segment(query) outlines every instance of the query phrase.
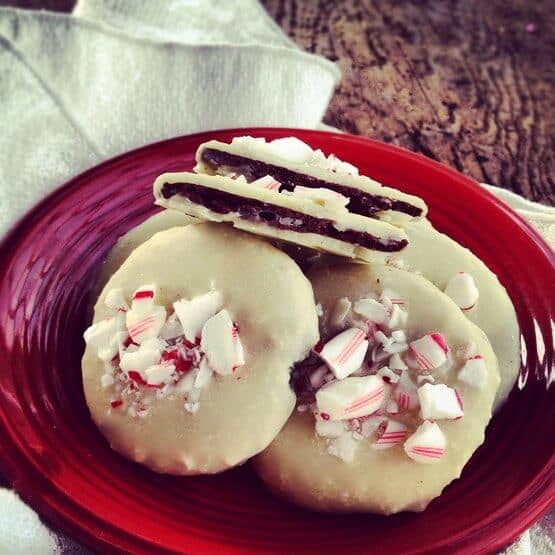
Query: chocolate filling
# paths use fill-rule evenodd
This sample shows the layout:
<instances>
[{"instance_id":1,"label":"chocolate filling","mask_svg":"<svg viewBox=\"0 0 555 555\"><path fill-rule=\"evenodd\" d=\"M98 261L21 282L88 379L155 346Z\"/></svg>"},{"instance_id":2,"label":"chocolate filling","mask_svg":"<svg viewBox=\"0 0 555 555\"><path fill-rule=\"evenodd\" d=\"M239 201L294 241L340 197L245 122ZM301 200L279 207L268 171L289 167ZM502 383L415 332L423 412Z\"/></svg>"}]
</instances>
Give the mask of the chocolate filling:
<instances>
[{"instance_id":1,"label":"chocolate filling","mask_svg":"<svg viewBox=\"0 0 555 555\"><path fill-rule=\"evenodd\" d=\"M394 240L385 241L371 234L349 229L342 231L336 229L332 220L319 218L287 208L270 204L256 199L242 197L228 192L212 189L189 183L165 183L161 190L162 197L168 199L176 195L182 196L219 214L237 213L244 219L256 222L263 222L275 228L305 233L315 233L370 249L388 252L399 251L407 245L407 240Z\"/></svg>"},{"instance_id":2,"label":"chocolate filling","mask_svg":"<svg viewBox=\"0 0 555 555\"><path fill-rule=\"evenodd\" d=\"M202 153L202 161L214 168L226 166L245 176L246 180L250 182L267 175L271 175L275 179L281 183L281 190L287 190L292 191L296 185L315 188L329 188L351 199L348 206L350 212L366 216L372 216L378 211L393 210L417 217L422 215L422 209L407 202L378 195L374 195L357 189L336 184L278 166L221 151L215 149L205 148Z\"/></svg>"}]
</instances>

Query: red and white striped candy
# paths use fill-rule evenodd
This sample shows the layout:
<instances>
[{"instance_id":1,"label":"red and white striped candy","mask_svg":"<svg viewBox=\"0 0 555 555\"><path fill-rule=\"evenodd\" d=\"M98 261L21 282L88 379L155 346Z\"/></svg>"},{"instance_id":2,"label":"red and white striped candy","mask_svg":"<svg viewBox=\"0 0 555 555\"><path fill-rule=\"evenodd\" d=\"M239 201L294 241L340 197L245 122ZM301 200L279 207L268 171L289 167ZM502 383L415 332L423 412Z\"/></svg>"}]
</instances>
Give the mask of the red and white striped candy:
<instances>
[{"instance_id":1,"label":"red and white striped candy","mask_svg":"<svg viewBox=\"0 0 555 555\"><path fill-rule=\"evenodd\" d=\"M424 421L407 440L404 445L405 453L412 459L419 463L430 464L438 462L445 453L446 441L445 436L439 427L435 422Z\"/></svg>"},{"instance_id":2,"label":"red and white striped candy","mask_svg":"<svg viewBox=\"0 0 555 555\"><path fill-rule=\"evenodd\" d=\"M368 320L377 324L385 324L389 319L389 311L384 305L373 299L369 298L364 298L355 302L353 308L354 312L362 316Z\"/></svg>"},{"instance_id":3,"label":"red and white striped candy","mask_svg":"<svg viewBox=\"0 0 555 555\"><path fill-rule=\"evenodd\" d=\"M294 196L311 200L316 203L323 206L328 205L334 205L338 207L345 208L351 199L341 194L326 188L316 188L300 186L295 186L293 193Z\"/></svg>"},{"instance_id":4,"label":"red and white striped candy","mask_svg":"<svg viewBox=\"0 0 555 555\"><path fill-rule=\"evenodd\" d=\"M109 361L119 352L119 344L118 340L120 332L124 326L124 319L118 316L114 316L91 325L84 333L83 337L87 345L95 349L98 357L104 361Z\"/></svg>"},{"instance_id":5,"label":"red and white striped candy","mask_svg":"<svg viewBox=\"0 0 555 555\"><path fill-rule=\"evenodd\" d=\"M445 289L445 293L464 311L472 309L478 300L479 296L479 291L472 276L465 272L459 272L450 278Z\"/></svg>"},{"instance_id":6,"label":"red and white striped candy","mask_svg":"<svg viewBox=\"0 0 555 555\"><path fill-rule=\"evenodd\" d=\"M349 328L333 338L324 345L319 355L327 364L338 380L340 380L348 376L352 373L359 369L363 362L368 348L369 343L364 332L357 328Z\"/></svg>"},{"instance_id":7,"label":"red and white striped candy","mask_svg":"<svg viewBox=\"0 0 555 555\"><path fill-rule=\"evenodd\" d=\"M281 183L268 174L256 180L251 182L250 185L251 185L269 190L279 192L281 185Z\"/></svg>"},{"instance_id":8,"label":"red and white striped candy","mask_svg":"<svg viewBox=\"0 0 555 555\"><path fill-rule=\"evenodd\" d=\"M397 402L399 411L401 412L415 409L419 407L418 389L410 377L408 371L404 370L401 374L400 378L395 391L395 398Z\"/></svg>"},{"instance_id":9,"label":"red and white striped candy","mask_svg":"<svg viewBox=\"0 0 555 555\"><path fill-rule=\"evenodd\" d=\"M429 370L437 368L444 364L447 360L449 349L444 336L440 333L431 333L411 342L409 346L420 368L424 370Z\"/></svg>"},{"instance_id":10,"label":"red and white striped candy","mask_svg":"<svg viewBox=\"0 0 555 555\"><path fill-rule=\"evenodd\" d=\"M158 386L164 384L169 383L175 370L175 366L172 364L165 363L151 366L144 371L145 379L148 385Z\"/></svg>"},{"instance_id":11,"label":"red and white striped candy","mask_svg":"<svg viewBox=\"0 0 555 555\"><path fill-rule=\"evenodd\" d=\"M330 324L335 327L342 327L348 316L351 311L352 305L351 301L346 297L342 297L336 301L333 310L330 320Z\"/></svg>"},{"instance_id":12,"label":"red and white striped candy","mask_svg":"<svg viewBox=\"0 0 555 555\"><path fill-rule=\"evenodd\" d=\"M393 370L407 370L407 366L401 357L399 353L392 354L388 362L388 366Z\"/></svg>"},{"instance_id":13,"label":"red and white striped candy","mask_svg":"<svg viewBox=\"0 0 555 555\"><path fill-rule=\"evenodd\" d=\"M468 359L459 372L457 379L477 389L482 389L487 385L488 372L486 364L483 356L478 354L473 356Z\"/></svg>"},{"instance_id":14,"label":"red and white striped candy","mask_svg":"<svg viewBox=\"0 0 555 555\"><path fill-rule=\"evenodd\" d=\"M154 304L154 300L157 292L155 284L148 284L140 287L135 291L132 297L132 301L131 308L134 310L146 310Z\"/></svg>"},{"instance_id":15,"label":"red and white striped candy","mask_svg":"<svg viewBox=\"0 0 555 555\"><path fill-rule=\"evenodd\" d=\"M221 375L229 375L245 363L243 349L239 336L238 331L231 319L228 312L224 309L206 321L202 329L201 338L201 348L204 352L206 356L211 369Z\"/></svg>"},{"instance_id":16,"label":"red and white striped candy","mask_svg":"<svg viewBox=\"0 0 555 555\"><path fill-rule=\"evenodd\" d=\"M173 303L174 309L182 326L185 337L187 340L194 343L200 336L205 323L221 309L223 304L223 295L218 291L213 291L196 297L190 300L182 299Z\"/></svg>"},{"instance_id":17,"label":"red and white striped candy","mask_svg":"<svg viewBox=\"0 0 555 555\"><path fill-rule=\"evenodd\" d=\"M140 344L144 341L150 338L157 337L166 320L166 312L165 308L154 304L147 306L141 303L138 307L134 302L131 309L126 314L126 323L129 335L135 343Z\"/></svg>"},{"instance_id":18,"label":"red and white striped candy","mask_svg":"<svg viewBox=\"0 0 555 555\"><path fill-rule=\"evenodd\" d=\"M407 427L402 423L389 419L381 424L377 431L377 441L371 446L375 449L388 449L404 441L408 434Z\"/></svg>"},{"instance_id":19,"label":"red and white striped candy","mask_svg":"<svg viewBox=\"0 0 555 555\"><path fill-rule=\"evenodd\" d=\"M424 419L456 419L462 417L464 413L457 392L453 389L444 384L435 384L427 383L417 389L422 413Z\"/></svg>"},{"instance_id":20,"label":"red and white striped candy","mask_svg":"<svg viewBox=\"0 0 555 555\"><path fill-rule=\"evenodd\" d=\"M377 371L377 375L383 378L386 383L394 384L399 383L400 375L393 371L388 366L384 366Z\"/></svg>"},{"instance_id":21,"label":"red and white striped candy","mask_svg":"<svg viewBox=\"0 0 555 555\"><path fill-rule=\"evenodd\" d=\"M393 290L388 288L384 288L380 297L380 301L387 306L392 305L397 305L401 307L405 307L407 303L405 299L398 293Z\"/></svg>"},{"instance_id":22,"label":"red and white striped candy","mask_svg":"<svg viewBox=\"0 0 555 555\"><path fill-rule=\"evenodd\" d=\"M122 289L120 288L110 289L106 295L104 302L106 306L112 310L122 312L126 312L129 308L129 307Z\"/></svg>"},{"instance_id":23,"label":"red and white striped candy","mask_svg":"<svg viewBox=\"0 0 555 555\"><path fill-rule=\"evenodd\" d=\"M138 349L129 349L122 352L120 360L120 366L121 370L128 374L131 371L136 371L144 378L146 369L160 362L161 350L153 346L145 346L141 345Z\"/></svg>"},{"instance_id":24,"label":"red and white striped candy","mask_svg":"<svg viewBox=\"0 0 555 555\"><path fill-rule=\"evenodd\" d=\"M371 414L380 408L385 399L385 385L382 379L376 376L365 376L363 377L349 377L339 381L332 382L324 386L316 392L316 401L318 409L321 415L327 415L330 420L339 420L355 418Z\"/></svg>"}]
</instances>

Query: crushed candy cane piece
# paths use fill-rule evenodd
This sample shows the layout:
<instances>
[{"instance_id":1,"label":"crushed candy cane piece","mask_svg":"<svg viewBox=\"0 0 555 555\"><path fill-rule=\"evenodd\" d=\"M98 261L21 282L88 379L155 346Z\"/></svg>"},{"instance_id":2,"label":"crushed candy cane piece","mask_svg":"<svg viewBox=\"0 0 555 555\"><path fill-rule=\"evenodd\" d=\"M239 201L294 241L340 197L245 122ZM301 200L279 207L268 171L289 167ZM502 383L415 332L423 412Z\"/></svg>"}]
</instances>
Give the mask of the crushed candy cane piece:
<instances>
[{"instance_id":1,"label":"crushed candy cane piece","mask_svg":"<svg viewBox=\"0 0 555 555\"><path fill-rule=\"evenodd\" d=\"M315 390L321 387L326 382L325 378L329 371L326 365L322 365L313 371L310 376L310 382L313 389Z\"/></svg>"},{"instance_id":2,"label":"crushed candy cane piece","mask_svg":"<svg viewBox=\"0 0 555 555\"><path fill-rule=\"evenodd\" d=\"M91 325L84 333L83 337L87 345L95 349L98 357L104 361L110 361L119 351L118 334L122 329L124 325L124 320L118 316L114 316Z\"/></svg>"},{"instance_id":3,"label":"crushed candy cane piece","mask_svg":"<svg viewBox=\"0 0 555 555\"><path fill-rule=\"evenodd\" d=\"M334 327L342 327L350 313L352 305L351 301L346 297L342 297L336 301L330 319L330 324Z\"/></svg>"},{"instance_id":4,"label":"crushed candy cane piece","mask_svg":"<svg viewBox=\"0 0 555 555\"><path fill-rule=\"evenodd\" d=\"M424 419L456 419L463 416L463 412L460 400L455 389L451 388L444 384L433 384L427 383L417 389L422 413Z\"/></svg>"},{"instance_id":5,"label":"crushed candy cane piece","mask_svg":"<svg viewBox=\"0 0 555 555\"><path fill-rule=\"evenodd\" d=\"M373 299L369 298L364 298L355 302L353 308L354 312L377 324L385 324L389 319L389 311L384 305Z\"/></svg>"},{"instance_id":6,"label":"crushed candy cane piece","mask_svg":"<svg viewBox=\"0 0 555 555\"><path fill-rule=\"evenodd\" d=\"M458 373L458 379L476 389L482 389L487 385L488 372L486 364L483 356L478 354L469 358Z\"/></svg>"},{"instance_id":7,"label":"crushed candy cane piece","mask_svg":"<svg viewBox=\"0 0 555 555\"><path fill-rule=\"evenodd\" d=\"M386 412L389 414L398 414L399 410L399 409L398 405L396 401L392 399L391 399L387 402L386 407Z\"/></svg>"},{"instance_id":8,"label":"crushed candy cane piece","mask_svg":"<svg viewBox=\"0 0 555 555\"><path fill-rule=\"evenodd\" d=\"M380 297L380 301L385 304L392 303L390 304L397 305L403 308L407 304L405 299L399 294L393 290L389 288L384 288Z\"/></svg>"},{"instance_id":9,"label":"crushed candy cane piece","mask_svg":"<svg viewBox=\"0 0 555 555\"><path fill-rule=\"evenodd\" d=\"M316 399L318 410L322 413L327 414L330 420L350 419L371 414L380 408L384 400L385 394L385 385L382 379L376 376L365 376L363 377L351 377L329 383L316 392Z\"/></svg>"},{"instance_id":10,"label":"crushed candy cane piece","mask_svg":"<svg viewBox=\"0 0 555 555\"><path fill-rule=\"evenodd\" d=\"M281 185L281 183L268 174L251 182L250 185L263 188L269 190L279 192Z\"/></svg>"},{"instance_id":11,"label":"crushed candy cane piece","mask_svg":"<svg viewBox=\"0 0 555 555\"><path fill-rule=\"evenodd\" d=\"M433 376L429 374L421 374L417 376L417 381L418 385L421 385L425 383L435 383L435 380Z\"/></svg>"},{"instance_id":12,"label":"crushed candy cane piece","mask_svg":"<svg viewBox=\"0 0 555 555\"><path fill-rule=\"evenodd\" d=\"M231 374L245 363L243 349L237 329L230 317L228 312L224 309L206 321L202 329L201 338L201 348L205 353L209 364L212 370L221 375L227 375Z\"/></svg>"},{"instance_id":13,"label":"crushed candy cane piece","mask_svg":"<svg viewBox=\"0 0 555 555\"><path fill-rule=\"evenodd\" d=\"M153 305L156 294L156 287L153 283L148 285L144 285L138 288L134 293L132 297L132 301L131 308L134 310L147 310Z\"/></svg>"},{"instance_id":14,"label":"crushed candy cane piece","mask_svg":"<svg viewBox=\"0 0 555 555\"><path fill-rule=\"evenodd\" d=\"M409 343L409 347L415 358L420 368L424 370L429 370L437 368L441 366L446 362L449 351L445 338L441 333L431 333Z\"/></svg>"},{"instance_id":15,"label":"crushed candy cane piece","mask_svg":"<svg viewBox=\"0 0 555 555\"><path fill-rule=\"evenodd\" d=\"M200 363L199 369L194 382L194 386L196 389L200 389L204 387L209 383L213 373L208 362L206 357L203 357Z\"/></svg>"},{"instance_id":16,"label":"crushed candy cane piece","mask_svg":"<svg viewBox=\"0 0 555 555\"><path fill-rule=\"evenodd\" d=\"M202 328L209 319L219 312L223 304L223 295L218 291L211 291L207 293L196 297L190 300L182 299L173 303L173 307L182 326L185 338L189 341L194 343L201 335Z\"/></svg>"},{"instance_id":17,"label":"crushed candy cane piece","mask_svg":"<svg viewBox=\"0 0 555 555\"><path fill-rule=\"evenodd\" d=\"M266 150L285 161L299 164L306 163L312 159L313 151L311 147L296 137L285 137L266 142Z\"/></svg>"},{"instance_id":18,"label":"crushed candy cane piece","mask_svg":"<svg viewBox=\"0 0 555 555\"><path fill-rule=\"evenodd\" d=\"M375 449L388 449L400 443L405 440L408 434L408 429L404 424L390 419L389 419L381 424L376 433L377 435L377 441L371 446Z\"/></svg>"},{"instance_id":19,"label":"crushed candy cane piece","mask_svg":"<svg viewBox=\"0 0 555 555\"><path fill-rule=\"evenodd\" d=\"M341 436L345 431L345 427L342 421L334 421L330 420L316 419L316 433L322 437L331 438L335 438Z\"/></svg>"},{"instance_id":20,"label":"crushed candy cane piece","mask_svg":"<svg viewBox=\"0 0 555 555\"><path fill-rule=\"evenodd\" d=\"M478 301L479 295L479 291L472 276L465 272L459 272L451 277L448 281L444 292L454 301L461 310L466 311L472 309Z\"/></svg>"},{"instance_id":21,"label":"crushed candy cane piece","mask_svg":"<svg viewBox=\"0 0 555 555\"><path fill-rule=\"evenodd\" d=\"M353 462L358 444L357 440L353 439L352 434L343 434L338 437L331 440L328 445L328 453L341 459L346 462Z\"/></svg>"},{"instance_id":22,"label":"crushed candy cane piece","mask_svg":"<svg viewBox=\"0 0 555 555\"><path fill-rule=\"evenodd\" d=\"M413 410L419 407L418 389L411 379L407 370L403 370L401 374L395 393L395 397L400 411L404 411Z\"/></svg>"},{"instance_id":23,"label":"crushed candy cane piece","mask_svg":"<svg viewBox=\"0 0 555 555\"><path fill-rule=\"evenodd\" d=\"M144 379L144 372L148 368L160 362L161 354L161 350L156 348L149 348L149 346L142 346L135 350L127 350L122 353L119 365L122 371L128 373L133 370L139 373Z\"/></svg>"},{"instance_id":24,"label":"crushed candy cane piece","mask_svg":"<svg viewBox=\"0 0 555 555\"><path fill-rule=\"evenodd\" d=\"M395 372L387 366L384 366L377 371L377 375L383 378L386 383L394 384L399 383L400 375Z\"/></svg>"},{"instance_id":25,"label":"crushed candy cane piece","mask_svg":"<svg viewBox=\"0 0 555 555\"><path fill-rule=\"evenodd\" d=\"M130 310L126 312L126 323L129 334L135 343L140 344L145 340L157 336L166 320L166 311L164 307L159 306L152 304L147 310L141 304L139 309L134 308L134 304Z\"/></svg>"},{"instance_id":26,"label":"crushed candy cane piece","mask_svg":"<svg viewBox=\"0 0 555 555\"><path fill-rule=\"evenodd\" d=\"M325 343L319 355L327 364L337 379L342 379L359 369L362 364L368 348L369 343L364 332L357 328L349 328Z\"/></svg>"},{"instance_id":27,"label":"crushed candy cane piece","mask_svg":"<svg viewBox=\"0 0 555 555\"><path fill-rule=\"evenodd\" d=\"M387 323L387 327L389 330L393 330L405 327L407 323L408 319L408 313L398 304L393 304L391 309L391 313L389 319Z\"/></svg>"},{"instance_id":28,"label":"crushed candy cane piece","mask_svg":"<svg viewBox=\"0 0 555 555\"><path fill-rule=\"evenodd\" d=\"M125 312L130 308L123 293L123 289L119 288L109 290L105 298L104 303L107 307L115 311Z\"/></svg>"},{"instance_id":29,"label":"crushed candy cane piece","mask_svg":"<svg viewBox=\"0 0 555 555\"><path fill-rule=\"evenodd\" d=\"M404 445L404 450L409 457L419 463L430 464L437 462L441 459L445 452L446 444L446 440L445 436L436 422L424 421L407 440Z\"/></svg>"},{"instance_id":30,"label":"crushed candy cane piece","mask_svg":"<svg viewBox=\"0 0 555 555\"><path fill-rule=\"evenodd\" d=\"M171 364L166 363L164 364L160 364L154 365L150 367L145 370L145 374L146 380L148 385L154 385L156 386L170 382L172 375L176 368Z\"/></svg>"},{"instance_id":31,"label":"crushed candy cane piece","mask_svg":"<svg viewBox=\"0 0 555 555\"><path fill-rule=\"evenodd\" d=\"M407 366L401 357L399 353L394 353L390 358L388 364L389 367L393 370L407 370L408 368Z\"/></svg>"}]
</instances>

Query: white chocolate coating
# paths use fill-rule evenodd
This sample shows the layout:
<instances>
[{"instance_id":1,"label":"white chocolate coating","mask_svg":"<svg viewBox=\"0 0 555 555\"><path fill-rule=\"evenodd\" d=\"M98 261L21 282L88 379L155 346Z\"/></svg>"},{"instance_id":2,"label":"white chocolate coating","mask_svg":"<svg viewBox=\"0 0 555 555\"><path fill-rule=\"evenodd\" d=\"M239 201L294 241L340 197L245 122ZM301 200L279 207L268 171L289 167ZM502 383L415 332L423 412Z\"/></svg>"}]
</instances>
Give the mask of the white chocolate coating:
<instances>
[{"instance_id":1,"label":"white chocolate coating","mask_svg":"<svg viewBox=\"0 0 555 555\"><path fill-rule=\"evenodd\" d=\"M457 360L445 374L434 373L436 380L455 386L461 395L464 406L463 420L437 421L448 440L443 459L432 465L418 464L407 457L401 443L387 450L374 450L368 440L361 441L351 463L331 455L327 450L325 439L315 434L315 419L310 412L295 411L274 442L255 459L255 467L262 478L274 491L300 504L317 510L350 512L365 511L388 514L406 510L421 511L453 480L458 477L471 455L484 440L484 430L491 416L492 404L499 382L495 356L484 334L468 320L453 302L424 278L391 267L345 264L315 272L312 277L316 300L322 304L324 312L322 331L324 339L328 331L327 319L338 299L346 296L353 301L386 287L392 288L409 302L407 329L408 339L439 330L445 337L454 354L470 342L474 342L486 361L488 372L487 387L478 391L457 380L456 375L463 362ZM420 421L411 421L410 416L403 422L413 430Z\"/></svg>"},{"instance_id":2,"label":"white chocolate coating","mask_svg":"<svg viewBox=\"0 0 555 555\"><path fill-rule=\"evenodd\" d=\"M174 228L157 234L135 250L107 283L95 307L94 322L108 315L103 299L110 290L122 288L127 298L143 283L156 283L158 290L157 302L170 310L172 302L180 298L191 298L209 291L212 287L222 293L225 307L239 326L246 361L236 375L216 377L202 390L198 412L192 414L183 409L184 401L180 396L153 399L148 415L143 418L133 418L120 409L109 409L113 394L112 387L102 388L103 365L90 348L86 349L82 364L85 395L92 417L113 448L129 458L160 472L175 474L215 473L240 463L264 449L280 430L293 409L295 398L289 386L290 365L303 358L318 339L317 318L311 285L290 258L266 242L222 225L200 224Z\"/></svg>"}]
</instances>

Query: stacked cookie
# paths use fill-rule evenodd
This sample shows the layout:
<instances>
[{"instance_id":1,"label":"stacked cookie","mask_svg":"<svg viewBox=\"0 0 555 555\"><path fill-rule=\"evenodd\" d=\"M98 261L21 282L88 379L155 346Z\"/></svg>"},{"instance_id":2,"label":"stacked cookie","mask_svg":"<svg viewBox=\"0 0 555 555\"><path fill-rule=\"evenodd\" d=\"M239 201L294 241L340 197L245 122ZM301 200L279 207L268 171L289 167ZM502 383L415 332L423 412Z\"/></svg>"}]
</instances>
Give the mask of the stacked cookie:
<instances>
[{"instance_id":1,"label":"stacked cookie","mask_svg":"<svg viewBox=\"0 0 555 555\"><path fill-rule=\"evenodd\" d=\"M158 471L177 474L217 473L255 456L254 467L270 488L301 504L320 510L391 512L424 509L460 472L482 440L493 409L507 396L518 371L518 330L513 306L496 276L468 250L433 229L426 219L426 206L421 199L381 185L333 155L327 156L292 137L270 141L239 136L229 144L211 141L198 147L196 173L162 174L154 184L155 203L166 209L120 239L109 256L102 273L103 290L96 304L93 324L85 334L87 347L83 360L84 389L92 416L115 450Z\"/></svg>"}]
</instances>

